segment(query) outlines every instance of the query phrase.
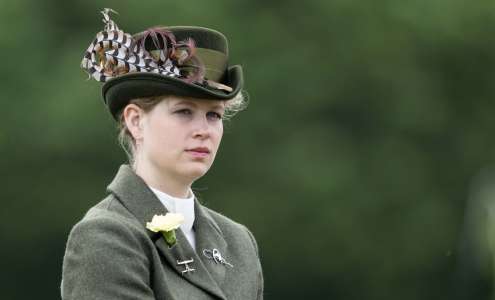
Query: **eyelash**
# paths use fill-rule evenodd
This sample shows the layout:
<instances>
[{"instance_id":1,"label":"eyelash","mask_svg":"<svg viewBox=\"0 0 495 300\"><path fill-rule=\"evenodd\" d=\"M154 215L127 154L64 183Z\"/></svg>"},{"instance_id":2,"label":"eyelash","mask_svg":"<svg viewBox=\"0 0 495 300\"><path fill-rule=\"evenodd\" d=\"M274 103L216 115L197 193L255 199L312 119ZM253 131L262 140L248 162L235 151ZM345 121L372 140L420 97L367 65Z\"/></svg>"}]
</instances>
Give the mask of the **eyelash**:
<instances>
[{"instance_id":1,"label":"eyelash","mask_svg":"<svg viewBox=\"0 0 495 300\"><path fill-rule=\"evenodd\" d=\"M177 113L187 115L191 115L192 113L193 112L189 109L181 109L175 112ZM207 113L207 116L211 116L209 115L213 114L216 120L217 118L218 120L222 119L223 116L219 113L211 111Z\"/></svg>"},{"instance_id":2,"label":"eyelash","mask_svg":"<svg viewBox=\"0 0 495 300\"><path fill-rule=\"evenodd\" d=\"M222 120L222 115L216 112L208 112L207 116L208 114L212 114L216 117L215 118L220 120L221 118Z\"/></svg>"},{"instance_id":3,"label":"eyelash","mask_svg":"<svg viewBox=\"0 0 495 300\"><path fill-rule=\"evenodd\" d=\"M192 114L191 110L187 109L181 109L175 112L181 114L185 114L189 115Z\"/></svg>"}]
</instances>

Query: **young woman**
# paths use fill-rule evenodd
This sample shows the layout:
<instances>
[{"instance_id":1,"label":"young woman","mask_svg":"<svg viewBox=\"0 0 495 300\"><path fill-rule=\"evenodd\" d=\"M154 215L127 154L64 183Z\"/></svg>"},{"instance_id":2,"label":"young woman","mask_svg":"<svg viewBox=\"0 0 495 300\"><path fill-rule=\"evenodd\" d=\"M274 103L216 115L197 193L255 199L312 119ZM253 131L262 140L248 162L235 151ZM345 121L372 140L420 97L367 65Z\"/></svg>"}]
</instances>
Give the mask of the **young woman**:
<instances>
[{"instance_id":1,"label":"young woman","mask_svg":"<svg viewBox=\"0 0 495 300\"><path fill-rule=\"evenodd\" d=\"M213 164L223 133L223 119L243 107L241 66L227 66L228 54L226 38L220 33L210 29L195 27L172 27L152 28L134 36L122 32L109 17L107 8L104 12L105 31L98 33L85 55L82 65L95 79L105 82L102 90L105 103L120 126L119 138L128 153L130 163L121 166L114 180L108 187L109 195L91 209L73 228L68 239L63 265L61 291L62 299L146 300L158 299L263 299L263 278L255 239L246 227L200 204L191 189L193 182L204 175Z\"/></svg>"}]
</instances>

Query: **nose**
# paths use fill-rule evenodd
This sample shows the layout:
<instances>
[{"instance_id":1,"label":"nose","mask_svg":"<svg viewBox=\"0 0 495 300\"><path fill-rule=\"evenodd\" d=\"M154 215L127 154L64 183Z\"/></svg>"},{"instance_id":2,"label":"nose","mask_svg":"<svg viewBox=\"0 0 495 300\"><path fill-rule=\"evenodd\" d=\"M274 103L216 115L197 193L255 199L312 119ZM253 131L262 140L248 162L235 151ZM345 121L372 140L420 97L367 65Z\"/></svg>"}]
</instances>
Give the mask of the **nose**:
<instances>
[{"instance_id":1,"label":"nose","mask_svg":"<svg viewBox=\"0 0 495 300\"><path fill-rule=\"evenodd\" d=\"M210 137L210 126L206 117L200 117L195 120L194 125L193 137L195 138L206 139Z\"/></svg>"}]
</instances>

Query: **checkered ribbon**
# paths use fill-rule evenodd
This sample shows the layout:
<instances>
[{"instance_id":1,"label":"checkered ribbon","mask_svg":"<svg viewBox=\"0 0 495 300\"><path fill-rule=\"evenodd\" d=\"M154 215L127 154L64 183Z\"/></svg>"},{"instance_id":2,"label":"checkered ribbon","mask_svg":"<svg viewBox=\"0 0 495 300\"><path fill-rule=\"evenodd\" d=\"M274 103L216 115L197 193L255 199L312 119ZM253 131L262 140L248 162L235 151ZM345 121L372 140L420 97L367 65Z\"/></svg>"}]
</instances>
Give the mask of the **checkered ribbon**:
<instances>
[{"instance_id":1,"label":"checkered ribbon","mask_svg":"<svg viewBox=\"0 0 495 300\"><path fill-rule=\"evenodd\" d=\"M88 72L89 75L98 81L103 82L120 75L133 72L145 72L156 73L172 77L188 79L181 75L180 70L172 59L168 58L164 51L160 51L151 53L144 49L144 43L136 43L131 35L120 30L113 20L110 19L109 13L114 11L107 8L101 12L104 16L103 21L105 24L104 30L98 33L95 38L86 51L81 63L81 67Z\"/></svg>"}]
</instances>

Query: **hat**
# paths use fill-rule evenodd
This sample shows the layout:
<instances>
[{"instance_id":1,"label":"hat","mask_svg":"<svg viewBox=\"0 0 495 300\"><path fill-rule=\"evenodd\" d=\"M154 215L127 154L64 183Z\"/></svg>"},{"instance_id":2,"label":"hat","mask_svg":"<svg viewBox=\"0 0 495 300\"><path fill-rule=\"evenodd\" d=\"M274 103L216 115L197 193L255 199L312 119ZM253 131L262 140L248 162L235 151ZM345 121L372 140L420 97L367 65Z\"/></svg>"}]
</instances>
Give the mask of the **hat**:
<instances>
[{"instance_id":1,"label":"hat","mask_svg":"<svg viewBox=\"0 0 495 300\"><path fill-rule=\"evenodd\" d=\"M243 84L243 77L241 65L228 66L228 43L226 38L222 33L208 28L189 26L153 27L132 36L119 29L109 16L111 9L102 10L105 25L104 30L98 33L88 48L81 63L81 67L87 71L89 75L98 81L103 82L102 93L104 101L114 118L117 119L119 113L132 98L147 97L165 95L174 95L215 100L226 100L231 99L241 91Z\"/></svg>"}]
</instances>

